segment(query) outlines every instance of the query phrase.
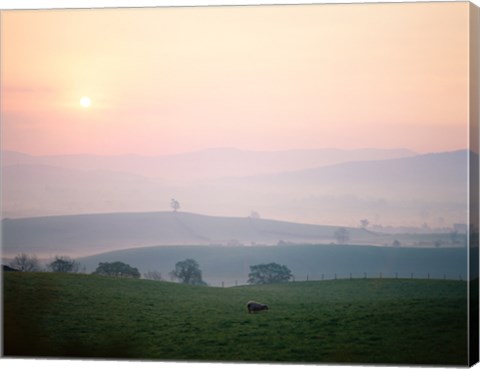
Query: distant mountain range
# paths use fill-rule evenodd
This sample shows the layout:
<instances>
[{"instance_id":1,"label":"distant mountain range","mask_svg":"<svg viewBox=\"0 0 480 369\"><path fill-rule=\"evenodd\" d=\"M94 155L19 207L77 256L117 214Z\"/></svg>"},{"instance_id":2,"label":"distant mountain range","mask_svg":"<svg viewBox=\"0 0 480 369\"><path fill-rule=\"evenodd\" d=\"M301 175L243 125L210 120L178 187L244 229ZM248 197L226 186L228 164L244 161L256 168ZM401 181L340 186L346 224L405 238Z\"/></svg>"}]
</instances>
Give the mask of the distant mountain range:
<instances>
[{"instance_id":1,"label":"distant mountain range","mask_svg":"<svg viewBox=\"0 0 480 369\"><path fill-rule=\"evenodd\" d=\"M229 149L217 149L166 157L142 157L134 156L112 157L74 156L37 157L8 152L2 155L2 176L3 216L10 218L90 213L151 212L168 210L171 198L179 200L182 211L231 217L248 216L254 211L265 218L313 224L335 224L357 227L360 219L368 219L371 224L417 227L424 225L435 227L450 227L455 223L466 223L468 198L467 190L468 170L468 152L464 150L451 152L417 155L407 150L330 150L267 152L253 152Z\"/></svg>"},{"instance_id":2,"label":"distant mountain range","mask_svg":"<svg viewBox=\"0 0 480 369\"><path fill-rule=\"evenodd\" d=\"M111 156L81 155L33 156L15 152L7 151L2 152L2 166L32 165L49 166L76 170L118 172L140 175L144 177L161 178L176 181L198 179L207 179L234 176L238 177L305 169L351 161L368 160L379 160L413 156L415 152L405 149L360 149L352 150L330 149L273 151L251 151L228 148L217 148L181 154L157 156L123 155Z\"/></svg>"},{"instance_id":3,"label":"distant mountain range","mask_svg":"<svg viewBox=\"0 0 480 369\"><path fill-rule=\"evenodd\" d=\"M365 183L369 183L374 179L379 186L388 185L431 185L433 181L442 184L449 184L466 183L467 179L468 152L464 150L427 154L383 160L359 160L296 171L286 172L261 176L256 176L258 181L276 181L280 183L342 183L352 185L361 185Z\"/></svg>"}]
</instances>

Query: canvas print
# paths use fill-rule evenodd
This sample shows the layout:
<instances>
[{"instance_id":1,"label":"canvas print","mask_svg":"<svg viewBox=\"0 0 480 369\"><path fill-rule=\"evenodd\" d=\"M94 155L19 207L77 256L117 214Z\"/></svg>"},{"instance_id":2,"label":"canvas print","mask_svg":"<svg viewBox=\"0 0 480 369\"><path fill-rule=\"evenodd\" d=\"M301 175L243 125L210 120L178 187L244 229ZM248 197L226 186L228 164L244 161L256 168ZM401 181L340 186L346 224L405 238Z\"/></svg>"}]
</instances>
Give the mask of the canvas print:
<instances>
[{"instance_id":1,"label":"canvas print","mask_svg":"<svg viewBox=\"0 0 480 369\"><path fill-rule=\"evenodd\" d=\"M26 10L1 11L1 135L2 323L3 357L259 363L359 364L468 366L478 361L478 8L469 2L337 4Z\"/></svg>"}]
</instances>

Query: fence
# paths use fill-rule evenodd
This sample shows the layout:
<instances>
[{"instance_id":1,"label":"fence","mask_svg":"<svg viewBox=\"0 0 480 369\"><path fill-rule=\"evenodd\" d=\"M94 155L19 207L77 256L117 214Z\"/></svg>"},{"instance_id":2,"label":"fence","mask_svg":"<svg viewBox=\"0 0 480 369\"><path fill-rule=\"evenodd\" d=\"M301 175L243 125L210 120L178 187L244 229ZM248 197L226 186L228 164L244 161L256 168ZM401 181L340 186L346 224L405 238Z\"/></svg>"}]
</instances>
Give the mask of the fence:
<instances>
[{"instance_id":1,"label":"fence","mask_svg":"<svg viewBox=\"0 0 480 369\"><path fill-rule=\"evenodd\" d=\"M331 273L294 275L290 282L320 281L335 280L382 279L413 279L436 280L457 280L462 281L466 280L466 276L461 274L433 273L427 272L423 273L403 272L354 272L350 273ZM215 280L208 284L214 287L232 287L244 285L247 285L247 278L241 278L234 280Z\"/></svg>"}]
</instances>

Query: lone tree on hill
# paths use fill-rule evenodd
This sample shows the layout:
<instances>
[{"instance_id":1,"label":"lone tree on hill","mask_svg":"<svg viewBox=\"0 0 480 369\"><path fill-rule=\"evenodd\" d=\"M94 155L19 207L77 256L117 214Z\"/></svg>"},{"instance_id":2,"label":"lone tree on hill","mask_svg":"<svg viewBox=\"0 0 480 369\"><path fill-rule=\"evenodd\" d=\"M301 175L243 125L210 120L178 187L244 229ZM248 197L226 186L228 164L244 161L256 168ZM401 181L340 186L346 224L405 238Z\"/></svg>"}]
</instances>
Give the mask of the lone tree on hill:
<instances>
[{"instance_id":1,"label":"lone tree on hill","mask_svg":"<svg viewBox=\"0 0 480 369\"><path fill-rule=\"evenodd\" d=\"M132 267L129 265L119 261L115 262L110 262L100 263L96 270L91 274L95 274L107 276L123 277L132 278L140 278L140 274L137 268Z\"/></svg>"},{"instance_id":2,"label":"lone tree on hill","mask_svg":"<svg viewBox=\"0 0 480 369\"><path fill-rule=\"evenodd\" d=\"M250 284L261 284L280 283L287 282L293 278L293 276L289 268L284 265L282 265L275 263L270 263L268 264L261 264L250 266L249 278L247 282Z\"/></svg>"},{"instance_id":3,"label":"lone tree on hill","mask_svg":"<svg viewBox=\"0 0 480 369\"><path fill-rule=\"evenodd\" d=\"M36 272L41 271L40 263L35 255L31 256L28 255L24 253L21 253L14 258L10 264L10 267L23 272Z\"/></svg>"},{"instance_id":4,"label":"lone tree on hill","mask_svg":"<svg viewBox=\"0 0 480 369\"><path fill-rule=\"evenodd\" d=\"M170 205L174 212L178 212L177 211L180 207L180 203L175 199L172 198L171 201Z\"/></svg>"},{"instance_id":5,"label":"lone tree on hill","mask_svg":"<svg viewBox=\"0 0 480 369\"><path fill-rule=\"evenodd\" d=\"M202 273L197 262L193 259L187 259L182 261L177 262L174 270L170 272L170 276L175 279L179 280L182 284L199 285L207 285L202 279Z\"/></svg>"},{"instance_id":6,"label":"lone tree on hill","mask_svg":"<svg viewBox=\"0 0 480 369\"><path fill-rule=\"evenodd\" d=\"M80 265L79 263L72 259L66 256L56 256L54 260L55 261L53 261L47 265L47 268L53 272L66 273L70 273L68 272L74 273L78 272Z\"/></svg>"},{"instance_id":7,"label":"lone tree on hill","mask_svg":"<svg viewBox=\"0 0 480 369\"><path fill-rule=\"evenodd\" d=\"M370 223L368 219L361 219L360 222L360 228L365 229L367 228Z\"/></svg>"}]
</instances>

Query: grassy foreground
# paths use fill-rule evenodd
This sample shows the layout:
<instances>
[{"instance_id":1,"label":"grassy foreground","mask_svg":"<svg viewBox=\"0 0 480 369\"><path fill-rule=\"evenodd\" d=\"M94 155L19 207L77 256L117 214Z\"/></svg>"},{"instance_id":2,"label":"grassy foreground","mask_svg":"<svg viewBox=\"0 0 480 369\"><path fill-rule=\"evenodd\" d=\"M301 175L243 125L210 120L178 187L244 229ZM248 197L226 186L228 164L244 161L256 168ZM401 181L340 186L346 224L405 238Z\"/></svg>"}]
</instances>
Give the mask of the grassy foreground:
<instances>
[{"instance_id":1,"label":"grassy foreground","mask_svg":"<svg viewBox=\"0 0 480 369\"><path fill-rule=\"evenodd\" d=\"M188 286L164 282L118 279L97 276L45 273L4 273L4 356L119 358L203 361L301 362L467 365L467 283L459 281L374 279L292 283L275 285L222 288ZM247 314L245 303L251 299L267 303L271 310L258 314Z\"/></svg>"}]
</instances>

